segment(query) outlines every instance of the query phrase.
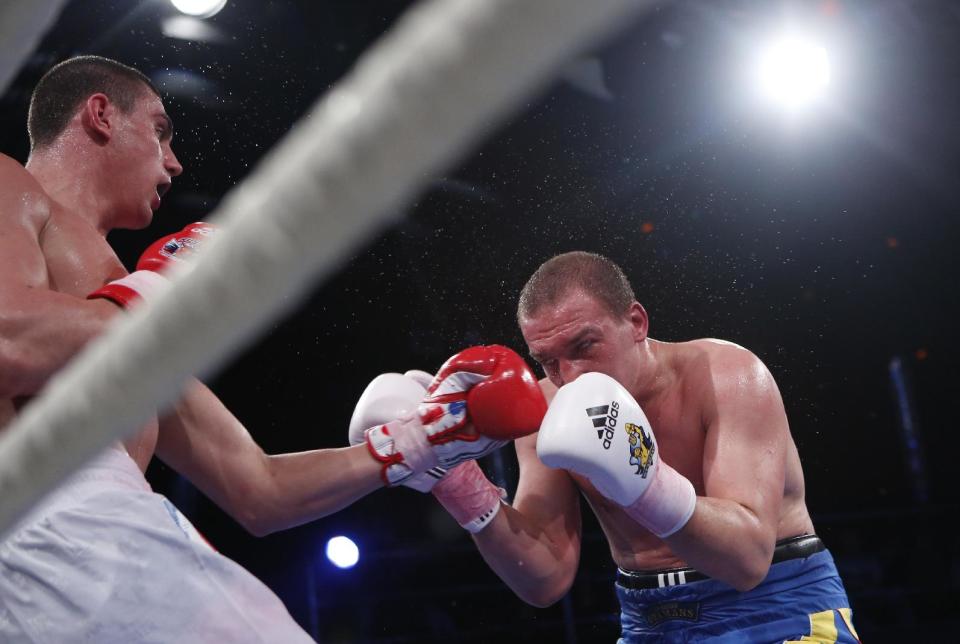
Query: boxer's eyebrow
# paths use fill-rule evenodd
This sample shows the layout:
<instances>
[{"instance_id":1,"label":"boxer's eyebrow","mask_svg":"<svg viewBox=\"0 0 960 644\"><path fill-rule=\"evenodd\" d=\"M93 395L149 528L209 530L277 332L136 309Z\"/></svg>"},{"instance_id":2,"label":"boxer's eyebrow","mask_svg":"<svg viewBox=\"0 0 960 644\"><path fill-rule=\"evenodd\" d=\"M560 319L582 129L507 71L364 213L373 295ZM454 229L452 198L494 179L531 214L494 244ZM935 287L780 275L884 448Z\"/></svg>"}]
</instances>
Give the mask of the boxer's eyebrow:
<instances>
[{"instance_id":1,"label":"boxer's eyebrow","mask_svg":"<svg viewBox=\"0 0 960 644\"><path fill-rule=\"evenodd\" d=\"M589 336L594 335L598 330L596 326L588 325L578 331L568 339L562 340L560 346L564 350L577 345ZM529 351L530 358L539 363L542 363L545 357L541 353L533 351Z\"/></svg>"},{"instance_id":2,"label":"boxer's eyebrow","mask_svg":"<svg viewBox=\"0 0 960 644\"><path fill-rule=\"evenodd\" d=\"M594 328L589 326L584 328L576 334L571 338L565 342L565 347L572 347L577 345L581 342L588 336L593 334L595 330Z\"/></svg>"}]
</instances>

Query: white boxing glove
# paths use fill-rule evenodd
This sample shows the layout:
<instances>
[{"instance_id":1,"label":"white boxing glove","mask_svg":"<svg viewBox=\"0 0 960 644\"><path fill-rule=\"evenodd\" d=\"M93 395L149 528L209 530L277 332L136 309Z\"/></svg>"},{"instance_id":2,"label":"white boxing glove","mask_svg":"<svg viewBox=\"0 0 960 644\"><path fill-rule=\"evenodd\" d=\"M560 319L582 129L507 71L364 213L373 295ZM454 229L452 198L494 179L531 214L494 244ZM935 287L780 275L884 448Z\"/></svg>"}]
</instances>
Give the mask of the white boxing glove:
<instances>
[{"instance_id":1,"label":"white boxing glove","mask_svg":"<svg viewBox=\"0 0 960 644\"><path fill-rule=\"evenodd\" d=\"M484 475L475 461L471 460L459 464L449 470L436 466L420 474L410 475L397 465L387 471L388 485L390 476L401 479L398 483L425 493L432 491L437 499L459 524L472 533L477 533L492 522L500 508L505 491L491 483ZM415 369L401 374L389 373L380 375L369 384L359 399L350 422L349 433L350 444L358 444L367 441L367 428L383 425L397 418L411 415L419 406L434 378L432 374ZM373 432L371 448L380 450L379 458L388 457L391 449L402 449L384 442L382 433Z\"/></svg>"},{"instance_id":2,"label":"white boxing glove","mask_svg":"<svg viewBox=\"0 0 960 644\"><path fill-rule=\"evenodd\" d=\"M586 476L600 493L623 507L629 516L660 538L668 537L682 528L692 516L696 503L696 492L689 480L660 459L655 438L649 423L639 405L624 387L611 377L600 373L587 373L560 388L550 405L537 437L537 452L541 461L549 467L565 469Z\"/></svg>"},{"instance_id":3,"label":"white boxing glove","mask_svg":"<svg viewBox=\"0 0 960 644\"><path fill-rule=\"evenodd\" d=\"M426 387L434 377L424 371L412 370L403 374L395 373L382 374L369 383L357 402L350 422L348 436L350 445L362 444L366 439L365 433L369 428L385 424L413 413L426 394ZM394 473L393 480L384 481L389 485L401 484L425 493L430 492L434 486L445 474L446 470L439 466L432 467L421 473L406 477L402 465L393 466ZM426 443L401 447L393 445L388 436L380 436L386 440L370 443L376 458L391 450L406 452L412 458L430 458L429 447Z\"/></svg>"}]
</instances>

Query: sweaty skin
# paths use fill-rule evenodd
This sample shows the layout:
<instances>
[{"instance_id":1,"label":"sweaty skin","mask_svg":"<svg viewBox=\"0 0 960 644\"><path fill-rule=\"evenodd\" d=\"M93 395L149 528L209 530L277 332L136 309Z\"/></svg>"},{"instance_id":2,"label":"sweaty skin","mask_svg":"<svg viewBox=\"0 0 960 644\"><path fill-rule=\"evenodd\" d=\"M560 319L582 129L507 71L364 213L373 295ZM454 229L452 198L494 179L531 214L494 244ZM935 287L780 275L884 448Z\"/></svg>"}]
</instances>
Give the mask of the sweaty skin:
<instances>
[{"instance_id":1,"label":"sweaty skin","mask_svg":"<svg viewBox=\"0 0 960 644\"><path fill-rule=\"evenodd\" d=\"M593 297L573 288L519 321L532 358L541 364L547 377L540 385L550 401L559 387L588 372L602 372L618 380L636 399L650 421L663 460L693 482L698 498L692 518L681 530L662 541L631 520L619 506L600 495L584 477L546 467L536 456L536 434L515 441L521 473L513 505L504 507L493 522L474 537L481 554L498 575L526 602L543 607L560 599L572 585L579 561L581 530L579 495L583 495L597 516L607 538L615 563L628 570L649 570L689 566L744 591L755 586L766 576L777 539L814 532L805 504L803 476L778 389L768 370L752 353L736 345L713 339L668 344L649 338L647 313L636 301L625 314L614 316Z\"/></svg>"},{"instance_id":2,"label":"sweaty skin","mask_svg":"<svg viewBox=\"0 0 960 644\"><path fill-rule=\"evenodd\" d=\"M91 338L101 332L118 309L106 302L77 301L107 282L127 274L125 269L106 241L106 233L114 227L140 228L149 224L162 196L182 169L171 148L172 126L159 97L146 91L128 115L121 112L102 95L94 95L79 110L61 137L29 159L26 167L0 154L0 232L0 249L5 259L5 274L0 282L0 301L8 313L0 324L0 338L26 368L0 387L0 397L11 392L0 401L0 423L7 425L18 407ZM147 467L157 442L157 420L152 420L138 433L123 443L142 471Z\"/></svg>"},{"instance_id":3,"label":"sweaty skin","mask_svg":"<svg viewBox=\"0 0 960 644\"><path fill-rule=\"evenodd\" d=\"M0 428L7 426L22 406L91 339L103 332L113 317L124 313L106 299L87 300L85 296L127 272L105 239L112 228L141 229L150 223L163 195L182 168L171 148L172 126L160 99L146 87L131 112L124 112L104 94L92 93L78 108L63 132L48 146L33 151L25 167L0 154L0 252L4 270L0 272ZM176 404L123 442L125 449L143 472L154 454L185 477L253 534L262 535L326 516L381 487L378 464L362 446L273 455L264 453L237 418L201 382L190 378Z\"/></svg>"},{"instance_id":4,"label":"sweaty skin","mask_svg":"<svg viewBox=\"0 0 960 644\"><path fill-rule=\"evenodd\" d=\"M746 350L723 341L704 339L681 343L665 343L649 340L651 347L669 367L672 373L667 377L684 386L667 389L657 398L641 404L655 432L662 459L676 469L693 483L698 496L705 497L704 471L707 465L704 458L707 427L704 419L716 413L716 391L749 383L723 382L737 377L722 373L714 374L712 362L723 360L726 353ZM651 534L626 515L621 507L599 494L585 477L570 473L597 517L607 538L614 561L622 568L630 570L650 570L688 566L687 562L676 555L664 541ZM814 531L805 505L803 474L795 444L790 439L784 472L783 499L781 503L776 540ZM534 439L523 445L524 459L537 459ZM546 396L551 400L557 389L547 378L540 382Z\"/></svg>"},{"instance_id":5,"label":"sweaty skin","mask_svg":"<svg viewBox=\"0 0 960 644\"><path fill-rule=\"evenodd\" d=\"M82 297L110 281L126 274L126 270L104 238L78 218L69 215L58 208L54 208L46 225L41 232L40 247L46 260L47 273L50 289L67 294ZM122 441L127 451L142 471L146 471L157 444L158 420L154 417L136 434Z\"/></svg>"}]
</instances>

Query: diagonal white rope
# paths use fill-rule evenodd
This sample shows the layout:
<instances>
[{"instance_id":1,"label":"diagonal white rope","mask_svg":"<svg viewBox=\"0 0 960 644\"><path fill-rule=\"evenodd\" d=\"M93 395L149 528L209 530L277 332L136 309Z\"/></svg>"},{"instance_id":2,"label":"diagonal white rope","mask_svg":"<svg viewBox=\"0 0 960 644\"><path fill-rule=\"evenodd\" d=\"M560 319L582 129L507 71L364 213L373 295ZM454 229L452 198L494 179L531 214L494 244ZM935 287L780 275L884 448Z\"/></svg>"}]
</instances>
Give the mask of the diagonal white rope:
<instances>
[{"instance_id":1,"label":"diagonal white rope","mask_svg":"<svg viewBox=\"0 0 960 644\"><path fill-rule=\"evenodd\" d=\"M38 498L108 444L139 426L157 408L171 403L188 374L211 371L258 330L298 302L298 297L317 276L331 272L354 248L389 220L431 173L449 163L506 111L534 92L560 62L651 2L636 0L430 0L410 10L261 162L249 178L229 194L213 217L223 228L185 284L182 276L153 304L126 316L51 380L44 391L0 437L0 532L5 532Z\"/></svg>"},{"instance_id":2,"label":"diagonal white rope","mask_svg":"<svg viewBox=\"0 0 960 644\"><path fill-rule=\"evenodd\" d=\"M36 47L46 32L53 24L68 0L4 0L0 6L0 93L2 93L17 74L21 65Z\"/></svg>"}]
</instances>

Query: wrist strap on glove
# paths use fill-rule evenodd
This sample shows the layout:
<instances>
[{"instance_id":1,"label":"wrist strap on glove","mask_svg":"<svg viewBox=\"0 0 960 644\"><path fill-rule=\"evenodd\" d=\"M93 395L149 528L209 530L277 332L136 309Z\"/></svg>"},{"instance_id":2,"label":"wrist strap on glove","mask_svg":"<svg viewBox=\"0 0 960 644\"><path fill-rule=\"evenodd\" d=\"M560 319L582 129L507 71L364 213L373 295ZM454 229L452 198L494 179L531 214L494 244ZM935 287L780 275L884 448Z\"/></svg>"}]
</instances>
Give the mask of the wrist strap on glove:
<instances>
[{"instance_id":1,"label":"wrist strap on glove","mask_svg":"<svg viewBox=\"0 0 960 644\"><path fill-rule=\"evenodd\" d=\"M149 302L156 299L170 284L170 280L154 272L143 270L138 270L107 284L88 295L86 299L95 299L100 298L107 299L123 308L127 308L141 300Z\"/></svg>"},{"instance_id":2,"label":"wrist strap on glove","mask_svg":"<svg viewBox=\"0 0 960 644\"><path fill-rule=\"evenodd\" d=\"M476 462L471 460L461 464L447 473L446 477L434 486L433 493L441 504L463 528L474 534L479 532L493 521L506 497L506 491L488 480Z\"/></svg>"},{"instance_id":3,"label":"wrist strap on glove","mask_svg":"<svg viewBox=\"0 0 960 644\"><path fill-rule=\"evenodd\" d=\"M695 509L697 498L694 487L689 480L666 463L659 461L649 486L639 498L625 508L628 515L659 538L666 538L683 528L691 517Z\"/></svg>"}]
</instances>

